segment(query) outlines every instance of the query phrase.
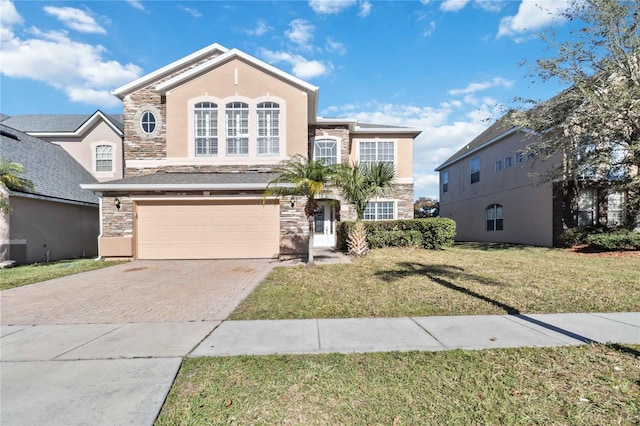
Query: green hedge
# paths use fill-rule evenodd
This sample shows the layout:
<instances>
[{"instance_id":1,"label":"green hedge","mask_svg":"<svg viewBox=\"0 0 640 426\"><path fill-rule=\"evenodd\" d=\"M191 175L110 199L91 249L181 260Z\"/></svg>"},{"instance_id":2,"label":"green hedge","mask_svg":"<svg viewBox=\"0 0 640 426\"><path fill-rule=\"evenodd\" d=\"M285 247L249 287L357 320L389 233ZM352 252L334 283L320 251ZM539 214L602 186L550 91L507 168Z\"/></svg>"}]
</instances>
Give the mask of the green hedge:
<instances>
[{"instance_id":1,"label":"green hedge","mask_svg":"<svg viewBox=\"0 0 640 426\"><path fill-rule=\"evenodd\" d=\"M609 233L592 234L586 237L586 241L589 247L593 249L604 251L633 250L640 250L640 233L627 230L622 231L617 231Z\"/></svg>"},{"instance_id":2,"label":"green hedge","mask_svg":"<svg viewBox=\"0 0 640 426\"><path fill-rule=\"evenodd\" d=\"M408 246L421 247L427 249L440 249L453 244L457 226L453 220L446 218L427 218L421 219L386 221L368 221L364 222L367 233L367 240L370 248L378 248L400 246ZM339 222L337 227L338 241L338 247L343 250L347 250L347 237L355 222Z\"/></svg>"}]
</instances>

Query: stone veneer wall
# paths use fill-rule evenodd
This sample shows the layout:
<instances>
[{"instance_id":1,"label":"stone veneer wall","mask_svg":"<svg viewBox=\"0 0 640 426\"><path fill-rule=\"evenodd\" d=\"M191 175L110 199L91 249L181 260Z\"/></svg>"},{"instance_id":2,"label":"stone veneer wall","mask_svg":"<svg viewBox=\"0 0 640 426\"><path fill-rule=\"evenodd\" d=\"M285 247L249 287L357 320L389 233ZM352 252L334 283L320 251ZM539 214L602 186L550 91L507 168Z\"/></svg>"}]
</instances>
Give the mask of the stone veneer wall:
<instances>
[{"instance_id":1,"label":"stone veneer wall","mask_svg":"<svg viewBox=\"0 0 640 426\"><path fill-rule=\"evenodd\" d=\"M309 226L304 211L305 198L301 197L294 197L295 203L294 207L291 207L291 197L281 197L280 202L280 254L285 255L302 254L307 253L308 249Z\"/></svg>"},{"instance_id":2,"label":"stone veneer wall","mask_svg":"<svg viewBox=\"0 0 640 426\"><path fill-rule=\"evenodd\" d=\"M103 196L102 205L102 237L128 237L133 235L133 201L127 195L113 194ZM116 197L120 202L120 209L116 209L115 202Z\"/></svg>"},{"instance_id":3,"label":"stone veneer wall","mask_svg":"<svg viewBox=\"0 0 640 426\"><path fill-rule=\"evenodd\" d=\"M128 173L127 177L134 177L138 176L164 172L169 173L226 173L243 172L241 173L271 172L275 166L272 165L187 165L183 166L169 166L149 168L150 167L140 168L127 168Z\"/></svg>"},{"instance_id":4,"label":"stone veneer wall","mask_svg":"<svg viewBox=\"0 0 640 426\"><path fill-rule=\"evenodd\" d=\"M309 158L313 158L314 150L314 143L313 145L314 138L331 137L336 137L341 138L340 157L340 162L346 165L349 161L349 158L351 146L350 134L347 125L342 126L311 127L309 133L309 153L308 151Z\"/></svg>"}]
</instances>

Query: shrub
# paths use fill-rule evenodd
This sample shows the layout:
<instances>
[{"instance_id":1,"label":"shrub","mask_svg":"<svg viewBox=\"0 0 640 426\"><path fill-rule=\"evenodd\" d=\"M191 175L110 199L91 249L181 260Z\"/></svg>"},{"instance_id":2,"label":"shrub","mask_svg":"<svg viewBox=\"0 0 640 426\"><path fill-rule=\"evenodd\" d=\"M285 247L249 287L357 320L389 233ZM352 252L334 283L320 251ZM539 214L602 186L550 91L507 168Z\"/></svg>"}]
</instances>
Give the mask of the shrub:
<instances>
[{"instance_id":1,"label":"shrub","mask_svg":"<svg viewBox=\"0 0 640 426\"><path fill-rule=\"evenodd\" d=\"M591 226L589 227L576 227L567 229L561 234L559 238L560 246L568 248L577 245L588 244L587 239L590 235L596 234L600 234L606 231L606 228L600 227Z\"/></svg>"},{"instance_id":2,"label":"shrub","mask_svg":"<svg viewBox=\"0 0 640 426\"><path fill-rule=\"evenodd\" d=\"M597 250L606 251L631 250L640 250L640 233L627 230L622 230L609 233L602 233L587 235L586 242L590 248Z\"/></svg>"},{"instance_id":3,"label":"shrub","mask_svg":"<svg viewBox=\"0 0 640 426\"><path fill-rule=\"evenodd\" d=\"M446 218L428 218L426 219L419 219L388 221L364 222L367 233L367 242L371 248L378 248L400 246L413 246L428 249L441 249L452 244L455 236L456 225L453 220ZM339 222L337 230L338 234L338 247L344 251L347 247L347 237L356 222Z\"/></svg>"}]
</instances>

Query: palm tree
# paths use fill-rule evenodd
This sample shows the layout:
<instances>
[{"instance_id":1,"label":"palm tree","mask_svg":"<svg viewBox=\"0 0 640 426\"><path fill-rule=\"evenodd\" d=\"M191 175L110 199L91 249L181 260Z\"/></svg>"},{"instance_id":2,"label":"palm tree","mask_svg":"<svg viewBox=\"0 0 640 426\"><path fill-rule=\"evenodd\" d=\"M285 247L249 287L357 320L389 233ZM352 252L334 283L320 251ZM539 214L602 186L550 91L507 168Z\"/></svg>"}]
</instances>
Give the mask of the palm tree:
<instances>
[{"instance_id":1,"label":"palm tree","mask_svg":"<svg viewBox=\"0 0 640 426\"><path fill-rule=\"evenodd\" d=\"M313 255L314 219L315 212L318 206L317 198L323 190L325 186L333 180L337 170L335 165L328 165L321 161L312 161L301 155L295 155L291 159L283 161L273 171L280 175L268 184L264 194L266 196L272 195L283 196L301 196L305 198L304 212L307 218L309 226L308 255L308 263L313 262Z\"/></svg>"},{"instance_id":2,"label":"palm tree","mask_svg":"<svg viewBox=\"0 0 640 426\"><path fill-rule=\"evenodd\" d=\"M0 185L15 191L26 192L34 188L34 183L25 178L20 177L19 175L25 172L25 167L20 164L12 162L3 158L0 161ZM11 211L8 199L3 196L0 199L0 211L7 212Z\"/></svg>"},{"instance_id":3,"label":"palm tree","mask_svg":"<svg viewBox=\"0 0 640 426\"><path fill-rule=\"evenodd\" d=\"M368 245L366 241L366 230L362 221L366 207L370 199L382 196L391 188L395 177L395 171L394 167L391 163L378 162L362 164L346 165L341 167L337 180L337 184L344 200L354 206L357 218L355 226L348 237L349 253L358 256L364 256L368 250Z\"/></svg>"}]
</instances>

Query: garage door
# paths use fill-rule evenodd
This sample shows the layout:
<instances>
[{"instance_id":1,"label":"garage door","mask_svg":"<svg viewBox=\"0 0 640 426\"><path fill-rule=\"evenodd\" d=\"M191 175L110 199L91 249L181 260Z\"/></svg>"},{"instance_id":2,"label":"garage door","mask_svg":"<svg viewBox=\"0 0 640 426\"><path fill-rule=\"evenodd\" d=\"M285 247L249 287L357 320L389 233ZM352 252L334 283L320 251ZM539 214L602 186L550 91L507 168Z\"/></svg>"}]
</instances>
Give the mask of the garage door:
<instances>
[{"instance_id":1,"label":"garage door","mask_svg":"<svg viewBox=\"0 0 640 426\"><path fill-rule=\"evenodd\" d=\"M277 256L279 251L279 204L272 199L263 204L261 200L234 200L231 201L137 201L137 219L136 223L137 257L141 259L205 259L228 258L269 258Z\"/></svg>"}]
</instances>

